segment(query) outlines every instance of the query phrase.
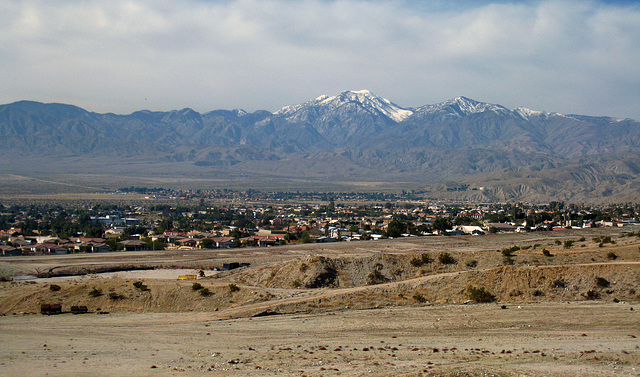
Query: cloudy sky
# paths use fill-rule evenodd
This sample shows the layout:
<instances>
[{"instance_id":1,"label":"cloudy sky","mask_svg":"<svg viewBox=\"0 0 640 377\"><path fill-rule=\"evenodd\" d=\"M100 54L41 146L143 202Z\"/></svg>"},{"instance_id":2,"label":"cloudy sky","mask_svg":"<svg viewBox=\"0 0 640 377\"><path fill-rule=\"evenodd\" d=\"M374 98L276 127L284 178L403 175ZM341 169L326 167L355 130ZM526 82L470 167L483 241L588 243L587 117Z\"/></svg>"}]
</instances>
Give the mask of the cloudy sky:
<instances>
[{"instance_id":1,"label":"cloudy sky","mask_svg":"<svg viewBox=\"0 0 640 377\"><path fill-rule=\"evenodd\" d=\"M0 6L0 104L24 99L73 104L95 112L129 113L139 109L168 110L189 107L201 112L217 109L269 110L346 90L368 89L406 108L436 103L461 95L511 108L520 106L555 112L640 118L640 5L633 1L501 1L255 0L141 0L137 1L99 0L3 0Z\"/></svg>"}]
</instances>

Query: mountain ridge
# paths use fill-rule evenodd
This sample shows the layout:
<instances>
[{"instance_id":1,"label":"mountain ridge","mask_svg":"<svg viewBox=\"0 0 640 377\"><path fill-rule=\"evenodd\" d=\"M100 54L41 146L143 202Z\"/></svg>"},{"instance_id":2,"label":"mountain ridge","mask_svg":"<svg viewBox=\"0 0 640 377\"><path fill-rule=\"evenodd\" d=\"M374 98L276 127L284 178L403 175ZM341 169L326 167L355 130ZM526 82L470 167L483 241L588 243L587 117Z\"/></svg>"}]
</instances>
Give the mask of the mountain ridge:
<instances>
[{"instance_id":1,"label":"mountain ridge","mask_svg":"<svg viewBox=\"0 0 640 377\"><path fill-rule=\"evenodd\" d=\"M127 115L93 113L72 105L20 101L0 106L0 148L8 163L40 158L46 165L52 157L69 160L69 168L80 158L107 161L162 161L174 165L166 173L181 174L187 164L197 168L200 175L214 174L213 168L238 169L250 174L260 166L261 173L282 176L297 174L300 179L379 181L393 182L399 179L430 185L447 180L463 181L480 180L487 174L497 181L512 182L518 170L534 169L540 175L565 176L557 171L600 162L607 166L636 166L625 171L597 170L592 175L578 173L567 176L577 185L609 181L618 188L633 187L640 173L640 122L630 119L552 113L520 107L512 110L500 105L485 103L461 96L435 104L411 108L404 108L367 90L341 92L333 96L323 95L296 105L285 106L274 112L260 110L250 113L240 109L199 112L189 108L167 111L139 110ZM513 192L505 196L513 200L525 197L549 197L543 192L556 192L536 184L535 188ZM572 198L574 194L588 199L588 193L581 189L573 190L562 182L555 183L542 177L540 182L571 191L565 196ZM293 161L306 168L301 171L291 165Z\"/></svg>"}]
</instances>

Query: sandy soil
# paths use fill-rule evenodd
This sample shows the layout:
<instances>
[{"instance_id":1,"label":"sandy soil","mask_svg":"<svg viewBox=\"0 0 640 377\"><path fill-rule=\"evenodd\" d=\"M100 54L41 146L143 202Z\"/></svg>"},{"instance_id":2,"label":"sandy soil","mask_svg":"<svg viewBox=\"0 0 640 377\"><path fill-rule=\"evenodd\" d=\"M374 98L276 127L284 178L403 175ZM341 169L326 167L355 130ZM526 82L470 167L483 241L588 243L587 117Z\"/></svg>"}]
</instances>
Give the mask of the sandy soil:
<instances>
[{"instance_id":1,"label":"sandy soil","mask_svg":"<svg viewBox=\"0 0 640 377\"><path fill-rule=\"evenodd\" d=\"M297 376L432 376L640 376L640 305L583 302L530 304L518 306L506 304L506 310L495 304L390 308L301 315L286 315L230 320L213 320L210 313L176 313L59 315L55 316L25 315L0 317L0 374L10 376L28 374L34 376L128 375L133 376L165 375L260 376L274 375Z\"/></svg>"}]
</instances>

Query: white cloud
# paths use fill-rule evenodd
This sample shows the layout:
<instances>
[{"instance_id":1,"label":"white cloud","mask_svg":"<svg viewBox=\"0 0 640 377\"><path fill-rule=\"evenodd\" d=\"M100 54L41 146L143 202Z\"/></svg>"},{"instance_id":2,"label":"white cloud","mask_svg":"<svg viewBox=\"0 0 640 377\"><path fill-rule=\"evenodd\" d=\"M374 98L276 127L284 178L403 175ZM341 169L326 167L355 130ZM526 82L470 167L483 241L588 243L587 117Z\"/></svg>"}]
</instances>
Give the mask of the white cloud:
<instances>
[{"instance_id":1,"label":"white cloud","mask_svg":"<svg viewBox=\"0 0 640 377\"><path fill-rule=\"evenodd\" d=\"M367 88L406 107L438 102L459 95L512 107L521 106L550 111L632 117L639 119L640 67L640 8L599 2L538 1L481 3L472 7L404 1L306 0L168 1L66 1L5 1L0 7L0 56L0 103L23 99L72 103L94 111L127 113L142 108L165 110L190 106L200 111L238 107L274 110L281 106L302 102L322 94L333 94L341 90Z\"/></svg>"}]
</instances>

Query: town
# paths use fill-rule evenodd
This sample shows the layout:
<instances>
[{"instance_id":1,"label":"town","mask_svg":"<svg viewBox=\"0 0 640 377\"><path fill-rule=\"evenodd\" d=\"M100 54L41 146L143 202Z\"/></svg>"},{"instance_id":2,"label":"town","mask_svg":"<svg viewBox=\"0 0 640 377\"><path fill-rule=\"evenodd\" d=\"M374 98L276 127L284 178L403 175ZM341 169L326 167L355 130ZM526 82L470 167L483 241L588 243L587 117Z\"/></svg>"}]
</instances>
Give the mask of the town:
<instances>
[{"instance_id":1,"label":"town","mask_svg":"<svg viewBox=\"0 0 640 377\"><path fill-rule=\"evenodd\" d=\"M0 202L0 248L5 256L175 249L206 249L248 247L274 247L288 244L375 240L383 238L468 235L473 236L489 233L551 231L599 227L622 227L640 222L640 204L590 206L554 202L543 205L515 203L491 204L469 203L446 203L419 198L421 193L288 193L222 190L178 190L138 188L132 187L117 191L126 199L117 203L66 202L46 203L16 203Z\"/></svg>"}]
</instances>

